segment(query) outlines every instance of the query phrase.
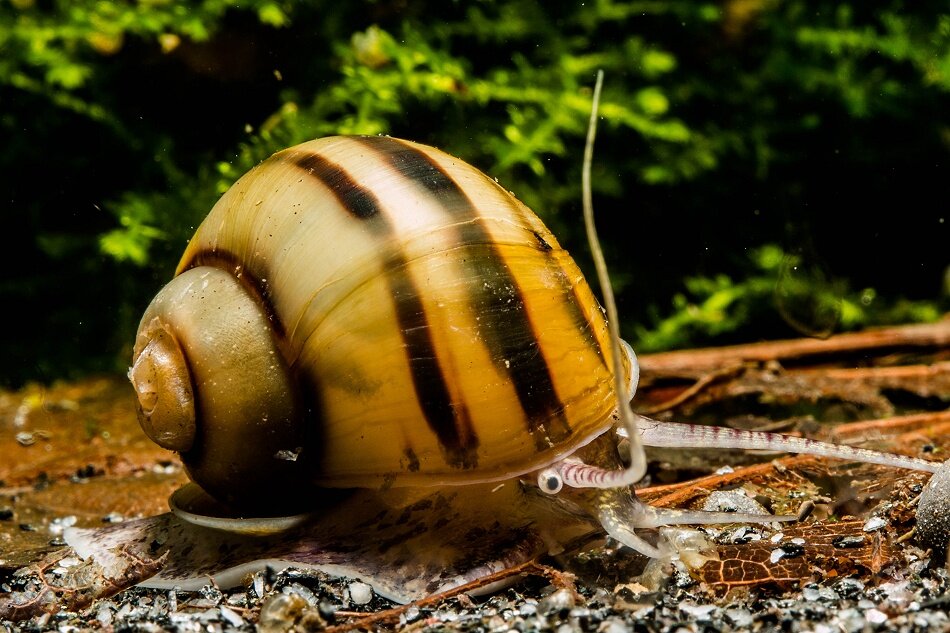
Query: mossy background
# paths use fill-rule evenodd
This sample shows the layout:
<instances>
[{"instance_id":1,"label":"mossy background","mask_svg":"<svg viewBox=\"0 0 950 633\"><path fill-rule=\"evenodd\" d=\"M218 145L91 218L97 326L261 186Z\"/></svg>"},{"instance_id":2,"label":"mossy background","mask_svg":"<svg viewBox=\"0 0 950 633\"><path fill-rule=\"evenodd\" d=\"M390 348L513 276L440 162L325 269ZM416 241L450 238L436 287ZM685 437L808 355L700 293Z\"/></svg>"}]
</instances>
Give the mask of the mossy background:
<instances>
[{"instance_id":1,"label":"mossy background","mask_svg":"<svg viewBox=\"0 0 950 633\"><path fill-rule=\"evenodd\" d=\"M949 307L950 219L948 156L950 145L950 15L945 2L902 2L735 0L716 2L484 0L475 2L353 1L0 0L0 177L5 235L0 300L7 325L0 337L0 385L126 369L138 316L172 271L188 238L219 195L241 174L277 149L315 137L336 133L391 134L439 146L490 173L538 212L586 271L591 269L580 217L580 166L595 71L603 68L606 79L594 165L595 208L623 318L623 335L640 351L807 335L819 336L873 324L937 319Z\"/></svg>"}]
</instances>

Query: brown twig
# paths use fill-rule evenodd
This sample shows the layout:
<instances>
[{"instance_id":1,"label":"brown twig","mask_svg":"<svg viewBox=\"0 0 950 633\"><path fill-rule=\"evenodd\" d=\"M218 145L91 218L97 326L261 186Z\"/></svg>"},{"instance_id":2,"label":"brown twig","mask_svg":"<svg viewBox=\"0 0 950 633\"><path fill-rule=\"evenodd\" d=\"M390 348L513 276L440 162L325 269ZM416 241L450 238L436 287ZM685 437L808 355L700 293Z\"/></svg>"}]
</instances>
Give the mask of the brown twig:
<instances>
[{"instance_id":1,"label":"brown twig","mask_svg":"<svg viewBox=\"0 0 950 633\"><path fill-rule=\"evenodd\" d=\"M839 334L824 340L812 339L795 339L763 342L694 350L687 350L639 356L641 372L655 377L664 376L697 377L726 366L732 366L746 362L764 362L772 360L785 360L873 350L909 347L926 347L937 348L950 346L950 318L933 323L875 329L852 333Z\"/></svg>"},{"instance_id":2,"label":"brown twig","mask_svg":"<svg viewBox=\"0 0 950 633\"><path fill-rule=\"evenodd\" d=\"M805 368L792 370L792 373L817 374L833 379L856 380L878 382L894 379L924 379L945 373L950 372L950 361L940 361L930 364L905 365L897 366L834 368Z\"/></svg>"},{"instance_id":3,"label":"brown twig","mask_svg":"<svg viewBox=\"0 0 950 633\"><path fill-rule=\"evenodd\" d=\"M710 475L678 483L658 486L653 486L637 490L637 495L649 501L651 505L663 507L680 507L696 495L697 491L714 490L727 486L734 482L741 482L749 480L757 476L771 474L776 468L776 462L782 466L791 470L815 461L819 458L807 455L797 455L770 462L742 467L736 469L728 473Z\"/></svg>"},{"instance_id":4,"label":"brown twig","mask_svg":"<svg viewBox=\"0 0 950 633\"><path fill-rule=\"evenodd\" d=\"M939 425L950 424L950 411L940 411L860 421L842 424L836 427L833 432L833 437L842 438L857 435L865 435L871 432L886 433L890 435L901 434L905 435L914 430L926 428Z\"/></svg>"},{"instance_id":5,"label":"brown twig","mask_svg":"<svg viewBox=\"0 0 950 633\"><path fill-rule=\"evenodd\" d=\"M673 397L660 403L638 411L645 415L654 415L659 412L671 409L681 404L699 393L709 385L720 379L737 375L742 369L743 365L735 365L724 368L706 374L700 377L696 382Z\"/></svg>"}]
</instances>

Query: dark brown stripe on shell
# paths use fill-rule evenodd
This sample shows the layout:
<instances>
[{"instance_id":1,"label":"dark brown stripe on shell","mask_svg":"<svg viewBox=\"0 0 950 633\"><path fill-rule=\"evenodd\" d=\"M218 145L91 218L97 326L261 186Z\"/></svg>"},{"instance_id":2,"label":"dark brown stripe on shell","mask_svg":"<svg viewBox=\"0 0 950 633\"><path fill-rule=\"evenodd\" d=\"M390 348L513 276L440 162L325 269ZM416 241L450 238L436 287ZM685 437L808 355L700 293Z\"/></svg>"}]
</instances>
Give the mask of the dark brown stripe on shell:
<instances>
[{"instance_id":1,"label":"dark brown stripe on shell","mask_svg":"<svg viewBox=\"0 0 950 633\"><path fill-rule=\"evenodd\" d=\"M459 242L468 245L476 244L485 246L489 256L469 258L466 263L481 283L473 284L471 302L474 313L479 316L484 339L495 365L510 377L538 451L544 450L569 438L571 429L558 395L519 287L489 234L478 220L480 214L471 200L451 177L425 153L400 140L387 137L358 137L357 141L377 152L402 176L426 190L459 225Z\"/></svg>"},{"instance_id":2,"label":"dark brown stripe on shell","mask_svg":"<svg viewBox=\"0 0 950 633\"><path fill-rule=\"evenodd\" d=\"M586 303L577 293L577 286L564 270L555 256L554 249L544 238L539 226L531 231L539 245L540 250L546 255L546 260L550 271L556 275L563 282L565 289L569 289L575 298L573 302L568 302L567 307L572 321L579 332L596 351L603 367L609 371L613 369L608 365L600 339L596 334L595 326L581 307ZM526 226L539 225L540 221L532 217L528 217L522 205L512 198L511 194L495 181L490 179L485 179L500 191L508 202L513 213L520 218Z\"/></svg>"},{"instance_id":3,"label":"dark brown stripe on shell","mask_svg":"<svg viewBox=\"0 0 950 633\"><path fill-rule=\"evenodd\" d=\"M447 462L455 468L474 468L477 464L478 439L474 431L468 411L464 404L453 403L444 374L438 360L427 317L420 293L409 273L408 263L404 254L396 248L387 248L384 257L383 268L392 297L418 402L430 428L437 437ZM393 236L394 229L373 192L359 185L342 167L318 154L290 154L287 160L318 180L335 196L347 212L360 221L377 237L383 239Z\"/></svg>"},{"instance_id":4,"label":"dark brown stripe on shell","mask_svg":"<svg viewBox=\"0 0 950 633\"><path fill-rule=\"evenodd\" d=\"M612 367L608 365L601 342L595 330L595 325L581 307L587 302L578 293L578 285L572 282L564 271L558 266L558 274L564 279L567 286L571 289L574 299L568 307L569 314L576 328L587 340L589 345L594 348L600 360L602 365L609 373L612 372ZM596 309L601 309L598 303Z\"/></svg>"},{"instance_id":5,"label":"dark brown stripe on shell","mask_svg":"<svg viewBox=\"0 0 950 633\"><path fill-rule=\"evenodd\" d=\"M271 324L280 342L284 343L286 330L275 310L272 300L272 293L269 283L265 280L270 277L265 270L252 270L245 261L229 250L218 248L200 250L188 261L183 263L180 267L181 272L200 266L207 266L226 271L236 278L241 284L252 296L261 307Z\"/></svg>"}]
</instances>

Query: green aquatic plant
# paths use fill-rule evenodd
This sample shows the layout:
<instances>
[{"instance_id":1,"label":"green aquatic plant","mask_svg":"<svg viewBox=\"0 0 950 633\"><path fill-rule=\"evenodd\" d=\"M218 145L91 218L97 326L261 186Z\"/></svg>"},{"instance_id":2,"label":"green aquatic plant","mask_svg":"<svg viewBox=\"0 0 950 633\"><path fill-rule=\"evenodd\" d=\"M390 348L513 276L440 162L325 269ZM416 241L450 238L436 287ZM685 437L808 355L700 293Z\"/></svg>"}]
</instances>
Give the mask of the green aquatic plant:
<instances>
[{"instance_id":1,"label":"green aquatic plant","mask_svg":"<svg viewBox=\"0 0 950 633\"><path fill-rule=\"evenodd\" d=\"M944 116L950 103L950 15L940 4L895 2L872 7L865 3L752 0L717 2L596 0L584 3L495 0L465 3L370 0L331 4L311 0L167 1L13 0L0 3L0 163L8 183L10 234L20 235L30 267L0 285L5 301L20 306L21 321L6 342L6 383L124 366L136 314L170 273L185 242L216 199L236 178L272 152L307 139L330 134L393 134L439 146L493 175L539 214L585 267L589 261L580 226L580 158L594 72L605 70L600 139L592 171L595 201L627 336L653 349L737 337L786 335L790 322L811 335L892 319L928 319L948 306L942 290L948 226L930 201L940 198L948 135ZM847 288L876 288L869 303L843 298L835 304L781 299L764 283L768 274L740 255L774 242L795 253L804 236L816 236L806 251L821 257ZM790 298L805 296L825 277L791 275L783 285ZM651 322L667 336L634 327Z\"/></svg>"},{"instance_id":2,"label":"green aquatic plant","mask_svg":"<svg viewBox=\"0 0 950 633\"><path fill-rule=\"evenodd\" d=\"M824 338L838 331L851 331L865 326L898 323L937 321L942 313L936 302L880 297L874 288L850 289L846 280L832 278L820 267L811 264L800 254L789 253L774 244L767 244L748 253L753 270L738 280L725 274L686 277L683 282L685 290L672 295L671 310L661 314L657 310L652 326L638 326L634 328L638 349L647 352L682 348L718 340L732 340L731 336L752 324L779 317L787 327L785 337L806 336Z\"/></svg>"}]
</instances>

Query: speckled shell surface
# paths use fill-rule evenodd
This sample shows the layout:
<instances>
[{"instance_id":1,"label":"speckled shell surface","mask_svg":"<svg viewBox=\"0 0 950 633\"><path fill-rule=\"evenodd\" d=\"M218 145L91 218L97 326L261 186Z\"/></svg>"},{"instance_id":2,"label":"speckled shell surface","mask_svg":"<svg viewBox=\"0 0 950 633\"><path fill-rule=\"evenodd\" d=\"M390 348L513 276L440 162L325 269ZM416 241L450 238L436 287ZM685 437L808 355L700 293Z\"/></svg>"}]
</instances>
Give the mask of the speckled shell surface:
<instances>
[{"instance_id":1,"label":"speckled shell surface","mask_svg":"<svg viewBox=\"0 0 950 633\"><path fill-rule=\"evenodd\" d=\"M313 483L326 486L355 487L430 485L504 479L540 468L582 446L610 426L615 403L610 374L610 348L604 316L576 264L534 213L481 171L434 148L387 137L331 137L305 143L277 153L241 178L219 201L197 231L180 262L178 273L201 265L230 270L259 301L277 333L280 349L299 383L307 411L303 424L313 427L305 452L310 457Z\"/></svg>"}]
</instances>

